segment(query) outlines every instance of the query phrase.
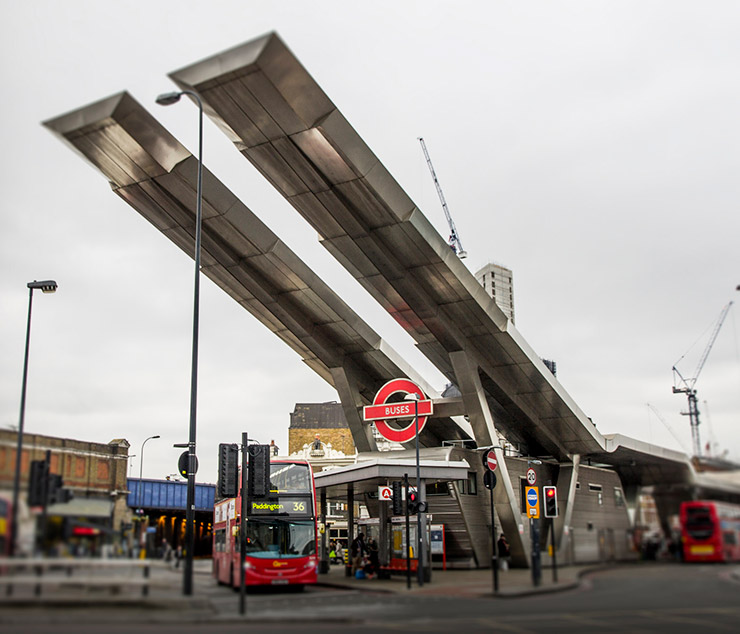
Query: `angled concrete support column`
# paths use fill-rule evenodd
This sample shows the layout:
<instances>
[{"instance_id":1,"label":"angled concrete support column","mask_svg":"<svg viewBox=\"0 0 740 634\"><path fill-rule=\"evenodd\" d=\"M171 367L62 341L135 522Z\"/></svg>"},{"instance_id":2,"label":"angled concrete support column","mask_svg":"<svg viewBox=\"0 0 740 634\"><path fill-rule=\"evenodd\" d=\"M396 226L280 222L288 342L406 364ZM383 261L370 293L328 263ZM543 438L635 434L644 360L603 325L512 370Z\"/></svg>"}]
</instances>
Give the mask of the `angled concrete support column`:
<instances>
[{"instance_id":1,"label":"angled concrete support column","mask_svg":"<svg viewBox=\"0 0 740 634\"><path fill-rule=\"evenodd\" d=\"M498 439L492 415L482 388L477 366L464 351L449 354L456 377L458 388L461 392L466 412L470 420L476 442L480 446L497 445ZM510 545L510 552L513 565L529 567L530 558L530 546L519 529L521 522L519 503L511 481L502 448L498 447L495 451L498 463L497 471L498 487L503 487L504 501L501 501L501 494L498 490L495 495L496 511L503 530Z\"/></svg>"},{"instance_id":2,"label":"angled concrete support column","mask_svg":"<svg viewBox=\"0 0 740 634\"><path fill-rule=\"evenodd\" d=\"M571 528L576 492L576 486L580 462L580 455L576 454L572 456L572 466L561 464L558 476L557 484L559 513L555 523L555 529L558 551L566 554L570 553ZM568 555L567 563L572 563ZM565 497L564 501L561 496Z\"/></svg>"},{"instance_id":3,"label":"angled concrete support column","mask_svg":"<svg viewBox=\"0 0 740 634\"><path fill-rule=\"evenodd\" d=\"M347 554L347 562L345 568L345 576L350 577L352 576L352 564L351 547L352 543L355 538L355 534L354 529L355 525L354 508L354 483L347 483L347 490L348 519L347 524L347 542L345 550Z\"/></svg>"},{"instance_id":4,"label":"angled concrete support column","mask_svg":"<svg viewBox=\"0 0 740 634\"><path fill-rule=\"evenodd\" d=\"M634 529L639 518L639 501L642 489L639 485L633 485L625 486L622 484L625 497L625 501L631 526Z\"/></svg>"},{"instance_id":5,"label":"angled concrete support column","mask_svg":"<svg viewBox=\"0 0 740 634\"><path fill-rule=\"evenodd\" d=\"M347 421L356 447L359 452L377 451L377 445L372 435L370 425L362 420L360 413L364 404L357 388L358 383L353 370L346 362L343 366L330 369L334 385L339 395L343 410Z\"/></svg>"},{"instance_id":6,"label":"angled concrete support column","mask_svg":"<svg viewBox=\"0 0 740 634\"><path fill-rule=\"evenodd\" d=\"M320 494L320 522L323 528L320 540L320 547L319 574L325 574L329 572L329 561L327 545L327 509L326 488L322 488Z\"/></svg>"}]
</instances>

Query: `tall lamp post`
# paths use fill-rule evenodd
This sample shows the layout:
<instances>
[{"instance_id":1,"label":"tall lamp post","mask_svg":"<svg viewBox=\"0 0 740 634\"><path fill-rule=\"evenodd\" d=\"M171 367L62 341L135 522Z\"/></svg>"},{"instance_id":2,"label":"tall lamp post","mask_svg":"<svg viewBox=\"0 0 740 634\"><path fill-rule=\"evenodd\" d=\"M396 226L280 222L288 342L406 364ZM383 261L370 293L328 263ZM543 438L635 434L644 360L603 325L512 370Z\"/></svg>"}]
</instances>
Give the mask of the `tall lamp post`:
<instances>
[{"instance_id":1,"label":"tall lamp post","mask_svg":"<svg viewBox=\"0 0 740 634\"><path fill-rule=\"evenodd\" d=\"M143 478L144 449L145 444L150 440L161 438L158 434L145 439L142 444L140 455L140 475L138 484L137 507L137 514L142 511L143 491L142 476ZM139 522L140 529L139 530L139 539L141 540L142 523L143 519L139 517L140 521Z\"/></svg>"},{"instance_id":2,"label":"tall lamp post","mask_svg":"<svg viewBox=\"0 0 740 634\"><path fill-rule=\"evenodd\" d=\"M14 555L16 551L17 537L17 515L20 485L20 478L25 411L26 392L30 337L31 318L33 290L39 289L44 293L55 293L58 284L52 280L28 282L27 286L29 290L29 295L27 325L21 399L18 432L14 480L10 525L10 555Z\"/></svg>"},{"instance_id":3,"label":"tall lamp post","mask_svg":"<svg viewBox=\"0 0 740 634\"><path fill-rule=\"evenodd\" d=\"M141 447L140 460L140 474L138 488L137 505L140 510L142 506L142 480L143 474L144 452L144 447L147 442L152 439L156 439L160 438L160 435L155 435L149 437L144 440Z\"/></svg>"},{"instance_id":4,"label":"tall lamp post","mask_svg":"<svg viewBox=\"0 0 740 634\"><path fill-rule=\"evenodd\" d=\"M408 393L404 399L405 401L414 401L415 438L416 464L416 484L417 496L421 497L421 489L420 468L418 406L419 395L415 393ZM418 585L423 586L424 573L423 568L424 552L423 548L424 542L422 534L421 507L417 505L417 550L418 554L417 561L417 569Z\"/></svg>"},{"instance_id":5,"label":"tall lamp post","mask_svg":"<svg viewBox=\"0 0 740 634\"><path fill-rule=\"evenodd\" d=\"M195 101L199 109L198 162L196 201L194 297L193 320L190 411L188 451L189 455L188 464L185 543L185 563L183 577L183 595L191 595L193 591L193 553L194 547L195 497L196 444L197 381L198 367L199 303L201 246L202 206L202 163L203 141L203 105L198 95L192 91L186 90L161 94L156 99L157 103L165 106L177 103L183 95L188 95Z\"/></svg>"}]
</instances>

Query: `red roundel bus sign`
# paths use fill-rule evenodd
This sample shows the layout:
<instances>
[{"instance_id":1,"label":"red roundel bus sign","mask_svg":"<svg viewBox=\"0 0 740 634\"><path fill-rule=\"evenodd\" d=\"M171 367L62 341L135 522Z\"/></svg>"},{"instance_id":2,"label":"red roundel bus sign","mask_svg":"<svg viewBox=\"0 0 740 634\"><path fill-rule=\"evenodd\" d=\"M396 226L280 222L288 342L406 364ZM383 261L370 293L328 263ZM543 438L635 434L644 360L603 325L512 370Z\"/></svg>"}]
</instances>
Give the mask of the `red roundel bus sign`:
<instances>
[{"instance_id":1,"label":"red roundel bus sign","mask_svg":"<svg viewBox=\"0 0 740 634\"><path fill-rule=\"evenodd\" d=\"M432 413L432 401L428 399L419 386L409 379L393 379L381 387L375 397L372 405L364 407L363 416L365 421L374 422L378 431L383 437L392 442L404 443L414 438L416 425L414 419L418 409L418 429L420 433L426 423L428 418ZM416 403L412 401L396 400L389 402L390 397L398 394L416 394L419 399ZM409 419L408 424L400 428L391 427L387 420Z\"/></svg>"}]
</instances>

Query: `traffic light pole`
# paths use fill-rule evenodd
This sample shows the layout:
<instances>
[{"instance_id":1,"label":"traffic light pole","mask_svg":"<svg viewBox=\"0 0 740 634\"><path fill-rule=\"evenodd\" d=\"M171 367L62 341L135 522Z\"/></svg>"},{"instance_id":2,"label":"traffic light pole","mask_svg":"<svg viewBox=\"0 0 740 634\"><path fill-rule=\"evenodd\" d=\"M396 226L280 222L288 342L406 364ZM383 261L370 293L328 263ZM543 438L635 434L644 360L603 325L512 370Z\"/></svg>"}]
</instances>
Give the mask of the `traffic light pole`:
<instances>
[{"instance_id":1,"label":"traffic light pole","mask_svg":"<svg viewBox=\"0 0 740 634\"><path fill-rule=\"evenodd\" d=\"M411 555L410 532L409 501L409 487L408 474L404 474L404 484L406 504L404 506L406 529L406 565L407 589L411 589Z\"/></svg>"},{"instance_id":2,"label":"traffic light pole","mask_svg":"<svg viewBox=\"0 0 740 634\"><path fill-rule=\"evenodd\" d=\"M554 519L551 519L550 527L551 529L552 553L552 560L553 582L556 584L558 580L557 573L556 548L555 537L555 532Z\"/></svg>"},{"instance_id":3,"label":"traffic light pole","mask_svg":"<svg viewBox=\"0 0 740 634\"><path fill-rule=\"evenodd\" d=\"M40 554L44 555L44 546L47 529L47 508L49 501L49 476L51 455L51 451L47 449L45 456L44 464L43 491L42 517L41 521L41 525L37 541L37 547Z\"/></svg>"},{"instance_id":4,"label":"traffic light pole","mask_svg":"<svg viewBox=\"0 0 740 634\"><path fill-rule=\"evenodd\" d=\"M424 570L423 565L424 559L424 555L421 513L421 505L417 504L416 514L417 516L417 574L419 587L422 587L424 582ZM416 450L416 478L417 502L421 501L420 458L419 441L418 398L414 400L415 412L415 428Z\"/></svg>"},{"instance_id":5,"label":"traffic light pole","mask_svg":"<svg viewBox=\"0 0 740 634\"><path fill-rule=\"evenodd\" d=\"M493 580L493 585L494 593L498 593L499 589L498 563L497 550L497 545L495 521L495 509L493 485L490 489L491 517L492 537L492 558Z\"/></svg>"},{"instance_id":6,"label":"traffic light pole","mask_svg":"<svg viewBox=\"0 0 740 634\"><path fill-rule=\"evenodd\" d=\"M248 434L243 431L241 448L242 454L241 491L241 503L239 533L240 545L239 582L240 594L239 613L243 616L246 612L246 571L245 567L246 559L246 526L248 487L247 479L248 467L247 457L248 453ZM230 539L229 535L226 539Z\"/></svg>"},{"instance_id":7,"label":"traffic light pole","mask_svg":"<svg viewBox=\"0 0 740 634\"><path fill-rule=\"evenodd\" d=\"M532 573L533 585L536 587L540 585L541 579L541 563L540 542L539 519L534 519L530 518L530 530L532 543L531 554Z\"/></svg>"}]
</instances>

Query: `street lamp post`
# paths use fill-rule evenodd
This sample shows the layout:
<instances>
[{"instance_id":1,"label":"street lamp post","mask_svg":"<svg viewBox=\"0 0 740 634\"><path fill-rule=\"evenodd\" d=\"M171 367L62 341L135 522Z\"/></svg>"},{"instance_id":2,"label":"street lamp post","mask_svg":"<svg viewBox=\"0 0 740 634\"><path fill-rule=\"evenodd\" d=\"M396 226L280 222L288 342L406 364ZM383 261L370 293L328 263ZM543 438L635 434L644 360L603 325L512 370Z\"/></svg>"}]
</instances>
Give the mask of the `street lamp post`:
<instances>
[{"instance_id":1,"label":"street lamp post","mask_svg":"<svg viewBox=\"0 0 740 634\"><path fill-rule=\"evenodd\" d=\"M152 439L157 439L161 437L159 435L155 435L145 439L142 444L140 456L140 473L138 489L137 502L137 506L139 510L142 506L142 480L143 474L144 452L144 447L147 442Z\"/></svg>"},{"instance_id":2,"label":"street lamp post","mask_svg":"<svg viewBox=\"0 0 740 634\"><path fill-rule=\"evenodd\" d=\"M52 280L34 281L27 284L29 291L28 311L24 361L21 398L18 432L12 502L10 524L10 555L14 555L16 551L17 537L17 515L20 486L20 478L25 411L26 392L30 337L31 318L33 290L38 289L45 293L55 293L58 284Z\"/></svg>"},{"instance_id":3,"label":"street lamp post","mask_svg":"<svg viewBox=\"0 0 740 634\"><path fill-rule=\"evenodd\" d=\"M414 401L415 439L416 463L416 486L417 494L420 502L421 494L420 463L419 442L418 402L419 400L419 395L415 393L408 393L404 400L410 401ZM418 554L417 561L417 569L418 585L423 587L423 579L424 575L423 566L424 556L422 531L421 510L417 504L417 550Z\"/></svg>"},{"instance_id":4,"label":"street lamp post","mask_svg":"<svg viewBox=\"0 0 740 634\"><path fill-rule=\"evenodd\" d=\"M189 454L188 464L185 541L185 563L183 577L183 595L191 595L193 591L193 564L195 509L196 434L198 355L200 274L201 248L202 202L203 105L198 95L192 91L184 91L165 93L158 96L156 102L161 105L170 105L178 102L183 95L188 95L197 103L199 111L198 161L196 202L195 249L194 257L195 262L192 349L190 410L188 450Z\"/></svg>"},{"instance_id":5,"label":"street lamp post","mask_svg":"<svg viewBox=\"0 0 740 634\"><path fill-rule=\"evenodd\" d=\"M143 478L144 449L145 444L150 440L161 438L158 434L145 439L142 444L140 455L140 475L138 484L137 507L137 515L142 511L143 491L142 476ZM143 518L139 516L139 538L141 541L141 531Z\"/></svg>"}]
</instances>

